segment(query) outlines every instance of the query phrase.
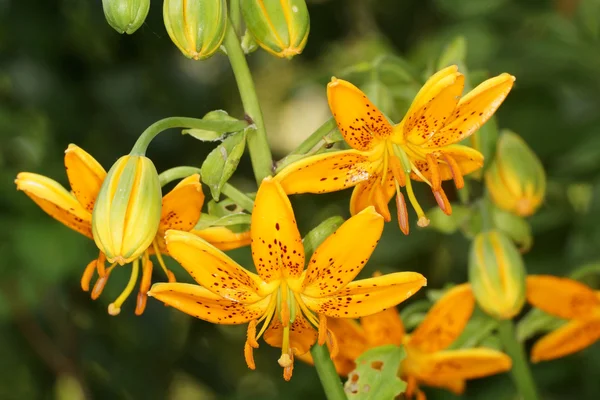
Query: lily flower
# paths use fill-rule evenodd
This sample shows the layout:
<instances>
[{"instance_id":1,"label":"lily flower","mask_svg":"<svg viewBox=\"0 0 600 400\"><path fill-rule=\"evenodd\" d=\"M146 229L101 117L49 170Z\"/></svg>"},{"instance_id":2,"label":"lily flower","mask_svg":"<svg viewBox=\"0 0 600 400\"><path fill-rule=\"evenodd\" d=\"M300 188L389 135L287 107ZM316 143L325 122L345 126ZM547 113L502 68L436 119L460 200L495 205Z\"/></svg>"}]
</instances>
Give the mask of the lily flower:
<instances>
[{"instance_id":1,"label":"lily flower","mask_svg":"<svg viewBox=\"0 0 600 400\"><path fill-rule=\"evenodd\" d=\"M529 275L527 279L527 298L530 304L547 313L563 319L570 320L566 324L541 338L534 345L531 352L531 358L532 362L546 361L566 356L572 354L590 346L600 339L600 299L595 291L583 284L575 280L548 275Z\"/></svg>"},{"instance_id":2,"label":"lily flower","mask_svg":"<svg viewBox=\"0 0 600 400\"><path fill-rule=\"evenodd\" d=\"M258 340L262 335L269 345L281 348L281 356L278 361L286 380L291 379L294 358L307 352L314 343L328 344L334 354L337 348L335 338L327 327L327 317L354 318L380 311L402 302L426 284L426 279L420 274L413 272L400 272L374 278L353 281L369 259L382 233L384 219L370 206L348 220L316 249L305 269L305 253L291 205L279 183L268 177L262 183L256 196L251 222L251 244L252 256L257 273L248 271L209 243L188 232L170 230L165 234L168 251L189 273L200 286L186 283L158 283L153 285L149 295L192 316L217 324L248 324L244 353L249 369L256 369L252 350L259 347Z\"/></svg>"},{"instance_id":3,"label":"lily flower","mask_svg":"<svg viewBox=\"0 0 600 400\"><path fill-rule=\"evenodd\" d=\"M461 98L464 85L464 75L458 72L457 66L450 66L434 74L420 90L404 118L399 124L393 125L374 105L361 90L349 82L333 77L327 88L328 102L339 129L345 140L352 149L343 151L319 154L302 159L286 167L276 176L287 194L304 193L326 193L355 186L350 203L350 212L354 215L372 204L387 222L391 220L388 204L391 198L396 194L399 227L405 235L409 233L407 205L401 188L405 187L408 198L418 217L418 225L424 227L430 223L414 195L411 180L422 181L429 185L440 208L447 214L451 214L451 206L442 187L442 181L453 179L458 190L464 186L463 176L483 167L483 154L469 147L456 144L476 132L495 112L512 88L515 77L505 73L485 81Z\"/></svg>"},{"instance_id":4,"label":"lily flower","mask_svg":"<svg viewBox=\"0 0 600 400\"><path fill-rule=\"evenodd\" d=\"M469 284L462 284L451 289L432 307L423 321L410 335L405 334L405 330L397 310L393 307L379 313L361 318L360 325L354 321L338 320L329 320L328 325L337 337L340 344L340 352L333 360L340 375L348 375L355 367L355 360L363 352L371 348L388 344L405 345L406 356L401 365L401 378L408 383L405 396L409 399L416 395L417 399L425 399L425 395L417 386L422 385L447 389L457 394L463 394L467 380L488 376L510 370L512 363L510 357L500 351L484 348L477 348L446 350L461 334L471 316L474 306L474 298ZM341 346L345 342L353 343L353 346Z\"/></svg>"},{"instance_id":5,"label":"lily flower","mask_svg":"<svg viewBox=\"0 0 600 400\"><path fill-rule=\"evenodd\" d=\"M163 239L166 230L174 228L191 232L210 241L224 250L249 244L249 233L234 233L222 227L209 228L200 231L192 230L200 217L204 198L199 176L195 174L184 179L171 191L163 197L160 223L158 231L151 245L140 258L133 261L129 283L119 297L109 305L108 312L112 315L119 314L121 306L133 290L141 270L141 281L135 311L136 315L141 315L145 309L147 298L147 292L150 288L153 265L149 255L154 255L170 281L176 280L173 273L166 268L162 255L169 255ZM92 239L92 211L101 186L107 174L105 170L92 156L76 145L70 144L65 152L65 166L71 189L71 193L57 182L44 176L26 172L19 173L15 181L18 190L22 190L43 210L51 216L68 227ZM117 266L116 262L106 266L106 257L101 251L98 258L91 261L84 270L81 281L81 287L86 292L90 290L90 282L97 271L98 278L91 292L92 299L97 299L102 292L113 269Z\"/></svg>"}]
</instances>

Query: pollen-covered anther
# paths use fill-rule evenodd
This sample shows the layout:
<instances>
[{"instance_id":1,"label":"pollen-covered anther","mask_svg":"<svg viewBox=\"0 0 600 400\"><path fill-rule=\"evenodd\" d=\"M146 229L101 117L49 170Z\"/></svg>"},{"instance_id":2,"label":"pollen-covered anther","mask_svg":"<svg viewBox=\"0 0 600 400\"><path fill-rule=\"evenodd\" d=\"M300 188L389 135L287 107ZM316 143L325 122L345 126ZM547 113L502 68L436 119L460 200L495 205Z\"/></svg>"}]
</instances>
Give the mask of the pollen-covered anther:
<instances>
[{"instance_id":1,"label":"pollen-covered anther","mask_svg":"<svg viewBox=\"0 0 600 400\"><path fill-rule=\"evenodd\" d=\"M318 344L321 346L325 344L327 340L327 336L328 331L327 326L327 317L323 314L319 314L318 338Z\"/></svg>"},{"instance_id":2,"label":"pollen-covered anther","mask_svg":"<svg viewBox=\"0 0 600 400\"><path fill-rule=\"evenodd\" d=\"M327 344L331 359L335 358L338 355L339 351L339 347L337 339L334 333L329 329L327 331Z\"/></svg>"},{"instance_id":3,"label":"pollen-covered anther","mask_svg":"<svg viewBox=\"0 0 600 400\"><path fill-rule=\"evenodd\" d=\"M447 154L443 154L443 157L447 164L451 172L455 185L457 189L462 189L464 186L464 179L459 166L455 159L451 156Z\"/></svg>"},{"instance_id":4,"label":"pollen-covered anther","mask_svg":"<svg viewBox=\"0 0 600 400\"><path fill-rule=\"evenodd\" d=\"M144 257L142 271L142 276L141 280L140 287L137 297L135 312L136 315L142 315L145 309L148 297L147 293L150 289L153 266L152 262L146 257Z\"/></svg>"},{"instance_id":5,"label":"pollen-covered anther","mask_svg":"<svg viewBox=\"0 0 600 400\"><path fill-rule=\"evenodd\" d=\"M253 352L253 348L249 342L250 341L246 341L245 343L244 350L244 354L245 360L249 369L254 370L255 370L256 366L254 361Z\"/></svg>"},{"instance_id":6,"label":"pollen-covered anther","mask_svg":"<svg viewBox=\"0 0 600 400\"><path fill-rule=\"evenodd\" d=\"M87 265L82 276L81 281L81 286L82 290L86 292L89 291L90 282L97 267L97 264L98 260L94 259Z\"/></svg>"},{"instance_id":7,"label":"pollen-covered anther","mask_svg":"<svg viewBox=\"0 0 600 400\"><path fill-rule=\"evenodd\" d=\"M440 208L446 215L450 215L452 214L452 210L451 205L443 189L439 189L441 190L434 190L433 193L437 203Z\"/></svg>"},{"instance_id":8,"label":"pollen-covered anther","mask_svg":"<svg viewBox=\"0 0 600 400\"><path fill-rule=\"evenodd\" d=\"M259 345L256 338L256 334L257 320L253 320L249 322L247 332L247 344L248 344L253 348L257 348L260 346Z\"/></svg>"},{"instance_id":9,"label":"pollen-covered anther","mask_svg":"<svg viewBox=\"0 0 600 400\"><path fill-rule=\"evenodd\" d=\"M426 158L429 168L431 175L431 182L432 188L434 192L441 190L441 177L439 169L438 161L434 157L432 154L426 154Z\"/></svg>"},{"instance_id":10,"label":"pollen-covered anther","mask_svg":"<svg viewBox=\"0 0 600 400\"><path fill-rule=\"evenodd\" d=\"M408 235L410 230L407 206L403 193L400 192L398 187L396 196L396 200L398 219L398 223L400 228L404 235Z\"/></svg>"}]
</instances>

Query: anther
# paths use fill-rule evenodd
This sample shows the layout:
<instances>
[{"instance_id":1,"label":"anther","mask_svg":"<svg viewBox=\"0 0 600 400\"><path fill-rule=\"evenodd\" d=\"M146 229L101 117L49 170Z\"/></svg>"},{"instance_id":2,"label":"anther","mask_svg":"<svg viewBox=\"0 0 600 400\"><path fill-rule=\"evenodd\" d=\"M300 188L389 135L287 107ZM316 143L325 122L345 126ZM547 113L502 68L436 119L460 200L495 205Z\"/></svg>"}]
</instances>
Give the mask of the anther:
<instances>
[{"instance_id":1,"label":"anther","mask_svg":"<svg viewBox=\"0 0 600 400\"><path fill-rule=\"evenodd\" d=\"M335 358L338 355L339 351L339 347L337 339L334 333L329 329L328 330L328 339L327 344L331 359Z\"/></svg>"},{"instance_id":2,"label":"anther","mask_svg":"<svg viewBox=\"0 0 600 400\"><path fill-rule=\"evenodd\" d=\"M327 339L327 331L328 333L327 324L327 317L323 314L319 314L318 338L318 344L322 346L326 343Z\"/></svg>"},{"instance_id":3,"label":"anther","mask_svg":"<svg viewBox=\"0 0 600 400\"><path fill-rule=\"evenodd\" d=\"M101 294L109 278L110 274L117 264L113 263L110 267L106 269L104 275L99 276L92 290L91 294L91 298L92 300L96 300Z\"/></svg>"},{"instance_id":4,"label":"anther","mask_svg":"<svg viewBox=\"0 0 600 400\"><path fill-rule=\"evenodd\" d=\"M443 189L439 189L441 190L434 191L433 193L437 203L441 210L447 215L451 215L452 211L451 205Z\"/></svg>"},{"instance_id":5,"label":"anther","mask_svg":"<svg viewBox=\"0 0 600 400\"><path fill-rule=\"evenodd\" d=\"M410 230L408 216L407 205L403 193L399 192L401 191L397 187L396 200L398 219L399 226L404 235L408 235Z\"/></svg>"},{"instance_id":6,"label":"anther","mask_svg":"<svg viewBox=\"0 0 600 400\"><path fill-rule=\"evenodd\" d=\"M443 154L443 157L447 164L451 172L455 185L457 189L462 189L464 186L464 179L461 172L458 164L454 158L447 154Z\"/></svg>"},{"instance_id":7,"label":"anther","mask_svg":"<svg viewBox=\"0 0 600 400\"><path fill-rule=\"evenodd\" d=\"M135 314L139 316L144 312L146 306L147 298L147 292L150 290L153 265L149 259L146 254L143 261L142 275L139 292L137 298L136 305Z\"/></svg>"},{"instance_id":8,"label":"anther","mask_svg":"<svg viewBox=\"0 0 600 400\"><path fill-rule=\"evenodd\" d=\"M253 348L249 343L247 340L244 347L244 354L245 360L249 369L253 370L256 368L253 355Z\"/></svg>"},{"instance_id":9,"label":"anther","mask_svg":"<svg viewBox=\"0 0 600 400\"><path fill-rule=\"evenodd\" d=\"M81 287L83 291L88 292L89 290L90 282L96 269L97 265L97 259L93 259L90 263L89 262L85 269L81 279Z\"/></svg>"},{"instance_id":10,"label":"anther","mask_svg":"<svg viewBox=\"0 0 600 400\"><path fill-rule=\"evenodd\" d=\"M260 346L259 345L256 339L256 334L257 320L253 320L249 322L247 332L247 342L250 346L254 348L258 348Z\"/></svg>"},{"instance_id":11,"label":"anther","mask_svg":"<svg viewBox=\"0 0 600 400\"><path fill-rule=\"evenodd\" d=\"M433 192L437 191L441 189L441 179L438 162L431 153L426 155L426 159L429 166L429 170L431 174L431 181Z\"/></svg>"}]
</instances>

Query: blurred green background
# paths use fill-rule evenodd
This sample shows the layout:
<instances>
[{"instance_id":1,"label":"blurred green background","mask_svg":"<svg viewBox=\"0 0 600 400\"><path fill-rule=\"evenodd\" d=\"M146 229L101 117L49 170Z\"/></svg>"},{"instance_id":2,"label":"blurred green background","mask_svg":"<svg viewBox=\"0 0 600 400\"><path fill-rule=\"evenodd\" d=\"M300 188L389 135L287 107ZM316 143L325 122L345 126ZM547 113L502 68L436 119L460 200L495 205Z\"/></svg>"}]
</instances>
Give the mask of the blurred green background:
<instances>
[{"instance_id":1,"label":"blurred green background","mask_svg":"<svg viewBox=\"0 0 600 400\"><path fill-rule=\"evenodd\" d=\"M174 311L150 299L144 316L133 316L134 298L128 300L120 316L110 317L105 309L124 287L130 271L117 269L99 300L93 301L78 286L83 267L98 254L90 241L51 219L22 193L16 191L13 181L19 171L37 172L67 184L62 157L68 143L75 143L93 154L106 168L130 149L137 136L156 119L175 115L199 117L213 109L225 109L238 118L243 115L228 59L222 53L202 63L185 59L171 42L162 24L161 1L153 1L146 24L132 36L120 36L105 23L100 0L0 0L0 277L0 399L235 399L324 398L314 368L297 362L291 383L282 381L276 350L263 343L255 354L258 371L248 371L243 358L244 327L218 327ZM404 57L417 72L431 71L445 45L457 35L465 36L468 45L467 62L470 71L508 72L518 77L514 89L497 114L499 126L520 133L542 160L549 176L547 200L532 222L535 236L533 249L524 256L529 272L566 275L582 265L600 260L600 0L308 0L312 31L304 54L290 61L276 59L259 50L249 56L273 148L280 159L330 116L324 87L331 75L340 75L349 67L387 53ZM373 271L416 270L428 276L430 289L465 281L468 241L459 234L447 236L414 227L407 238L391 223L363 275L368 277ZM599 395L600 346L596 344L582 352L560 360L534 365L533 372L545 399L597 399ZM159 171L178 165L199 165L212 147L173 131L160 135L148 150ZM292 199L303 234L334 213L346 217L350 191L332 194L296 196ZM509 375L469 382L465 399L517 399ZM244 190L255 191L249 160L245 158L231 182ZM231 252L237 260L249 267L249 250ZM447 392L427 390L430 399L456 399ZM432 195L420 187L423 205L434 206ZM176 275L184 280L185 271L171 262ZM396 120L402 114L401 104L390 111ZM406 98L412 97L418 87L406 87ZM158 270L154 280L163 278Z\"/></svg>"}]
</instances>

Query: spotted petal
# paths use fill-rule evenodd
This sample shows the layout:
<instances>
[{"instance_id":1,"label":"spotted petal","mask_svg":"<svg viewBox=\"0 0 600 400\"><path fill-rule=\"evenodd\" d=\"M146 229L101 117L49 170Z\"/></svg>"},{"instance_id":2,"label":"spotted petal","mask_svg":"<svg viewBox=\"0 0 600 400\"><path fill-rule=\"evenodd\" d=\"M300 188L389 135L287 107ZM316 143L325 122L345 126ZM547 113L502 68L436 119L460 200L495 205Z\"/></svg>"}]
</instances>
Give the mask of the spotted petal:
<instances>
[{"instance_id":1,"label":"spotted petal","mask_svg":"<svg viewBox=\"0 0 600 400\"><path fill-rule=\"evenodd\" d=\"M267 283L278 279L282 276L296 278L300 276L304 267L304 251L300 234L297 227L295 217L289 200L278 182L270 178L266 178L262 183L256 196L251 222L251 244L253 260L259 275Z\"/></svg>"},{"instance_id":2,"label":"spotted petal","mask_svg":"<svg viewBox=\"0 0 600 400\"><path fill-rule=\"evenodd\" d=\"M242 232L240 233L234 232L223 226L215 226L197 230L189 231L193 234L200 237L208 242L218 249L224 251L230 250L249 245L251 240L250 231Z\"/></svg>"},{"instance_id":3,"label":"spotted petal","mask_svg":"<svg viewBox=\"0 0 600 400\"><path fill-rule=\"evenodd\" d=\"M377 212L383 217L386 222L390 221L391 217L388 204L396 191L393 174L390 169L387 175L387 179L383 186L381 183L382 177L380 173L375 173L371 175L367 181L359 183L353 190L350 202L350 211L353 216L370 206L374 206Z\"/></svg>"},{"instance_id":4,"label":"spotted petal","mask_svg":"<svg viewBox=\"0 0 600 400\"><path fill-rule=\"evenodd\" d=\"M48 214L66 226L92 239L91 223L92 214L82 206L73 195L57 182L46 177L36 174L23 172L18 174L15 181L18 190L22 190L43 210Z\"/></svg>"},{"instance_id":5,"label":"spotted petal","mask_svg":"<svg viewBox=\"0 0 600 400\"><path fill-rule=\"evenodd\" d=\"M390 308L372 315L362 317L361 322L369 347L376 347L389 344L401 345L405 334L405 329L396 307L390 307Z\"/></svg>"},{"instance_id":6,"label":"spotted petal","mask_svg":"<svg viewBox=\"0 0 600 400\"><path fill-rule=\"evenodd\" d=\"M260 277L246 270L222 252L204 240L193 234L188 232L168 230L165 238L169 254L184 267L196 282L210 291L227 299L248 304L256 302L265 296L267 292L259 293Z\"/></svg>"},{"instance_id":7,"label":"spotted petal","mask_svg":"<svg viewBox=\"0 0 600 400\"><path fill-rule=\"evenodd\" d=\"M348 220L323 242L315 251L308 265L302 287L305 295L313 297L321 297L330 295L345 287L348 283L352 281L365 265L375 248L382 234L384 222L382 217L377 213L373 207L369 207Z\"/></svg>"},{"instance_id":8,"label":"spotted petal","mask_svg":"<svg viewBox=\"0 0 600 400\"><path fill-rule=\"evenodd\" d=\"M296 317L290 328L290 348L294 349L294 354L300 355L308 352L317 339L317 333L306 319L302 315L301 311L298 309L296 313ZM278 318L273 318L273 319L264 334L264 339L269 345L281 348L283 339L283 327Z\"/></svg>"},{"instance_id":9,"label":"spotted petal","mask_svg":"<svg viewBox=\"0 0 600 400\"><path fill-rule=\"evenodd\" d=\"M417 169L430 181L432 178L430 168L425 158L427 154L432 154L438 161L438 166L441 180L448 180L453 179L452 169L450 167L444 157L446 155L451 157L455 160L461 175L466 175L481 168L484 163L484 157L480 152L467 146L459 145L450 145L440 149L434 149L418 148L407 146L407 152ZM421 181L422 179L414 173L411 173L411 179Z\"/></svg>"},{"instance_id":10,"label":"spotted petal","mask_svg":"<svg viewBox=\"0 0 600 400\"><path fill-rule=\"evenodd\" d=\"M329 317L342 318L356 318L373 314L394 306L405 300L426 284L426 280L421 274L414 272L399 272L378 277L355 281L350 283L346 287L330 296L320 297L312 297L301 294L302 298L307 307L319 314L323 314Z\"/></svg>"},{"instance_id":11,"label":"spotted petal","mask_svg":"<svg viewBox=\"0 0 600 400\"><path fill-rule=\"evenodd\" d=\"M166 304L194 317L218 324L242 324L259 318L266 312L271 297L267 297L254 303L246 304L226 299L200 286L186 283L158 283L153 285L148 294Z\"/></svg>"},{"instance_id":12,"label":"spotted petal","mask_svg":"<svg viewBox=\"0 0 600 400\"><path fill-rule=\"evenodd\" d=\"M422 352L429 353L435 352L446 348L461 334L472 314L474 307L474 299L470 284L466 283L455 287L449 290L429 311L423 321L413 333L408 341L407 345L418 349Z\"/></svg>"},{"instance_id":13,"label":"spotted petal","mask_svg":"<svg viewBox=\"0 0 600 400\"><path fill-rule=\"evenodd\" d=\"M600 339L600 318L596 317L580 320L574 320L546 335L536 342L531 351L531 358L532 362L546 361L566 356L579 351L591 345Z\"/></svg>"},{"instance_id":14,"label":"spotted petal","mask_svg":"<svg viewBox=\"0 0 600 400\"><path fill-rule=\"evenodd\" d=\"M349 82L340 79L332 78L332 81L328 84L327 89L328 100L331 111L337 123L338 127L346 142L353 148L357 150L367 150L371 149L383 139L387 138L391 133L392 127L385 117L366 96L361 90Z\"/></svg>"},{"instance_id":15,"label":"spotted petal","mask_svg":"<svg viewBox=\"0 0 600 400\"><path fill-rule=\"evenodd\" d=\"M462 98L459 102L455 111L447 121L445 126L435 134L431 138L425 145L427 147L442 147L456 143L471 135L481 127L495 112L502 103L512 88L516 77L504 73L493 78L486 80Z\"/></svg>"},{"instance_id":16,"label":"spotted petal","mask_svg":"<svg viewBox=\"0 0 600 400\"><path fill-rule=\"evenodd\" d=\"M102 184L107 174L103 167L88 153L74 144L70 144L65 152L65 156L64 160L66 171L73 194L84 208L91 213Z\"/></svg>"},{"instance_id":17,"label":"spotted petal","mask_svg":"<svg viewBox=\"0 0 600 400\"><path fill-rule=\"evenodd\" d=\"M527 299L530 304L548 313L565 319L584 318L589 317L591 312L595 309L600 311L600 300L592 289L581 283L571 279L558 277L550 275L531 275L526 278L527 288Z\"/></svg>"},{"instance_id":18,"label":"spotted petal","mask_svg":"<svg viewBox=\"0 0 600 400\"><path fill-rule=\"evenodd\" d=\"M368 179L372 173L374 166L367 154L354 150L347 150L336 152L319 154L305 158L291 164L278 173L274 179L280 182L283 189L287 194L306 193L324 193L342 190L356 185Z\"/></svg>"}]
</instances>

